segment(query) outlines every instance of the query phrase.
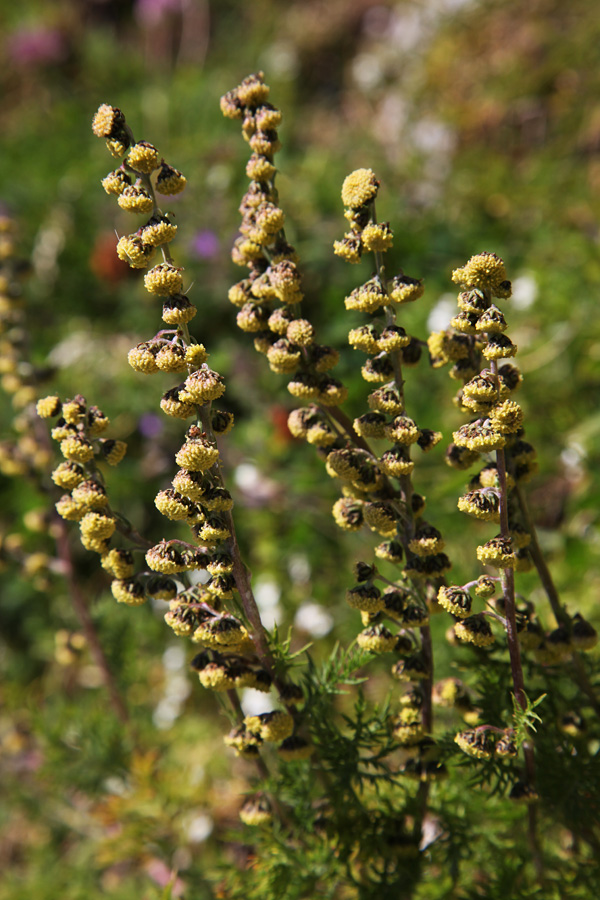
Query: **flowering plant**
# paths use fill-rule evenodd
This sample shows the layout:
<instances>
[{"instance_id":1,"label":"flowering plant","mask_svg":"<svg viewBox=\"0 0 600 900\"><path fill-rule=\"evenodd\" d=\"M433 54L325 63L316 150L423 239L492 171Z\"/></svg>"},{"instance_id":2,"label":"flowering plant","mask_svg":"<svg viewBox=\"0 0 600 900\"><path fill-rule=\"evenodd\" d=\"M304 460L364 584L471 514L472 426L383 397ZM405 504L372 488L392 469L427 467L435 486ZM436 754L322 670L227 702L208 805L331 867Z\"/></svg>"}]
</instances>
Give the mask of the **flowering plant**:
<instances>
[{"instance_id":1,"label":"flowering plant","mask_svg":"<svg viewBox=\"0 0 600 900\"><path fill-rule=\"evenodd\" d=\"M244 831L236 840L243 849L236 866L217 859L214 896L241 897L399 897L468 897L533 896L565 876L582 898L594 878L589 869L600 838L589 811L598 800L598 688L584 654L598 643L594 625L562 604L540 547L523 486L535 474L535 449L525 438L523 407L513 398L523 381L502 305L512 294L504 263L495 253L479 252L452 274L460 308L447 327L426 338L411 334L413 303L427 301L422 279L391 271L392 225L378 220L376 205L382 186L370 167L350 172L340 188L347 228L331 252L363 274L344 300L349 346L366 357L351 388L332 373L340 361L339 349L320 342L303 287L303 266L285 231L286 216L276 186L280 115L260 72L223 96L220 109L239 123L251 151L233 262L247 271L228 291L237 322L275 376L286 376L289 436L312 446L339 490L332 517L357 554L351 570L339 572L332 607L342 624L338 643L306 646L265 626L236 530L235 492L224 449L234 422L223 376L209 366L210 332L203 321L203 344L192 333L198 308L189 298L185 272L170 252L179 227L158 201L184 190L187 179L148 141L135 139L122 111L104 103L93 118L93 130L120 164L101 181L123 210L144 218L136 230L119 238L115 252L130 268L144 270L144 287L161 305L162 327L128 351L128 364L140 375L177 376L158 402L163 413L183 426L169 484L157 492L154 505L169 524L158 542L148 539L114 506L103 464L118 465L125 456L125 442L104 437L108 416L78 393L68 400L51 393L36 402L37 416L49 420L63 459L52 471L52 482L65 492L55 503L62 570L71 566L65 522L78 522L83 547L99 556L116 602L136 608L150 600L175 635L186 642L190 666L230 721L222 736L241 785L237 803ZM478 469L457 503L459 512L499 527L499 534L480 541L475 574L451 579L453 548L434 523L437 497L421 494L420 457L446 442L445 463L457 470ZM418 383L411 371L429 364L434 370L446 366L460 386L454 405L468 421L457 428L450 443L432 421L422 425L412 408ZM3 471L18 476L43 471L50 454L40 435L31 466L22 446L3 446ZM75 585L73 595L121 720L129 715ZM535 567L542 589L529 597L518 594L517 575ZM32 411L33 385L14 377L15 404ZM5 316L14 314L8 293Z\"/></svg>"}]
</instances>

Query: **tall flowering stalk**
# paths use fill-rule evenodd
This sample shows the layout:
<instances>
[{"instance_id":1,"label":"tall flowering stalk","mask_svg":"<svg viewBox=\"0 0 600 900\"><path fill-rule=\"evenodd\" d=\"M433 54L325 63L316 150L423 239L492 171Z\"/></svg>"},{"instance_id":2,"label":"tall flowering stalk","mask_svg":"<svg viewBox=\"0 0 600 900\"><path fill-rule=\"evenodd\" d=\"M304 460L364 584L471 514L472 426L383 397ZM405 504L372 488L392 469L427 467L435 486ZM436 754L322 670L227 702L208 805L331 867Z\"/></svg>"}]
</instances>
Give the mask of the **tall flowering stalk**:
<instances>
[{"instance_id":1,"label":"tall flowering stalk","mask_svg":"<svg viewBox=\"0 0 600 900\"><path fill-rule=\"evenodd\" d=\"M518 369L508 361L516 353L502 313L493 301L511 295L502 261L493 254L480 254L452 276L461 287L460 310L448 331L429 337L428 348L434 368L451 362L453 377L464 384L457 400L460 408L479 417L458 430L446 456L449 464L462 469L494 453L458 504L462 511L500 525L500 533L477 549L478 560L501 574L486 574L465 585L448 585L444 577L451 566L439 530L424 518L424 498L413 489L413 445L429 451L441 438L439 432L420 427L406 412L405 370L420 360L422 344L398 323L398 311L424 293L420 279L386 273L385 256L394 239L389 224L378 222L375 205L380 185L371 169L358 169L345 180L341 193L350 230L335 245L335 254L356 265L373 252L374 274L344 299L347 311L369 316L369 323L356 325L349 332L350 345L368 355L360 374L373 388L368 397L369 411L352 418L343 411L347 390L328 373L337 361L336 351L317 343L315 328L300 307L302 296L297 254L287 241L275 183L280 113L270 103L261 73L250 76L220 100L225 116L239 120L252 153L246 170L251 182L240 207L243 223L231 257L248 275L230 289L229 298L238 308L237 325L250 335L274 372L289 375L288 392L308 404L292 411L287 422L293 435L316 446L329 474L341 482L343 492L332 513L342 529L356 532L365 525L384 539L374 551L379 562L357 562L354 572L357 584L345 593L348 604L361 613L363 628L356 640L361 648L376 653L395 653L392 674L405 683L400 712L389 717L390 734L403 759L398 771L421 781L411 839L419 841L427 808L429 783L446 772L433 736L432 701L456 708L475 729L457 734L456 744L475 759L498 760L515 758L523 747L524 775L511 790L515 799L533 800L537 797L531 728L537 715L526 694L520 643L539 643L538 658L555 653L565 636L561 626L542 643L534 637L539 631L529 604L516 605L514 572L531 564L527 546L537 546L517 485L535 472L534 449L523 439L521 410L511 396L522 380ZM433 686L433 652L428 622L429 612L443 608L453 616L452 639L483 649L494 644L493 620L505 629L516 709L507 727L483 724L463 683L451 677ZM529 816L533 860L539 873L542 869L535 828L535 811L531 806ZM573 632L585 632L584 644L593 646L596 632L578 616ZM503 591L492 607L473 612L473 595L485 603L494 595L499 581ZM401 570L387 578L389 563Z\"/></svg>"},{"instance_id":2,"label":"tall flowering stalk","mask_svg":"<svg viewBox=\"0 0 600 900\"><path fill-rule=\"evenodd\" d=\"M35 402L39 394L39 383L48 377L49 372L32 365L30 341L31 330L20 282L28 266L17 256L16 223L8 217L0 216L0 367L3 388L11 397L15 415L11 422L18 439L0 442L0 471L7 476L27 480L45 502L68 480L72 489L85 480L84 468L74 461L66 461L53 474L53 485L47 475L52 459L51 441L38 416L58 415L63 406L68 419L62 419L54 434L60 441L76 436L91 438L102 458L115 462L121 456L116 442L98 438L110 422L97 407L87 408L81 396L62 405L55 395ZM74 612L92 657L100 673L114 711L123 724L128 724L129 715L103 648L86 599L75 575L75 568L64 516L60 515L72 502L68 494L58 501L56 513L43 508L30 510L23 521L27 529L52 537L54 544L54 554L40 550L30 554L17 534L1 542L0 556L7 555L19 564L23 575L39 590L50 590L51 576L62 576L65 580ZM103 508L101 503L87 505L87 511ZM98 484L98 499L103 488ZM81 452L82 443L77 443L77 450Z\"/></svg>"},{"instance_id":3,"label":"tall flowering stalk","mask_svg":"<svg viewBox=\"0 0 600 900\"><path fill-rule=\"evenodd\" d=\"M445 458L449 464L463 470L477 463L484 465L470 481L467 492L458 499L459 510L482 521L499 524L499 534L477 547L477 559L494 573L480 576L475 582L439 588L438 602L454 617L453 636L481 648L490 647L496 642L492 623L497 622L504 631L508 647L513 690L516 704L514 721L526 726L504 728L481 724L473 730L457 733L455 741L469 756L486 760L516 757L522 744L524 763L523 777L513 785L511 797L529 802L529 832L537 873L542 873L541 855L537 844L535 807L531 805L538 799L534 753L532 707L527 697L522 656L531 654L542 665L557 665L582 649L589 650L598 642L594 628L577 613L572 619L563 611L540 553L531 519L527 515L522 486L536 470L535 449L525 440L523 408L512 398L522 381L521 374L511 360L518 349L506 332L509 324L495 301L510 298L511 288L502 259L492 253L480 253L452 273L453 281L462 288L458 298L459 313L451 320L451 329L431 335L428 346L436 367L452 363L451 375L463 383L456 397L456 406L472 418L455 432ZM544 635L533 603L529 600L517 602L514 573L532 568L532 554L546 585L550 583L549 597L559 626ZM471 589L485 606L480 612L473 612Z\"/></svg>"},{"instance_id":4,"label":"tall flowering stalk","mask_svg":"<svg viewBox=\"0 0 600 900\"><path fill-rule=\"evenodd\" d=\"M389 224L378 222L375 205L380 183L370 169L358 169L346 178L342 187L342 198L350 230L333 248L338 256L355 265L369 252L374 254L375 274L345 298L346 310L370 316L369 323L349 330L349 345L367 355L367 362L360 368L363 379L370 385L377 385L367 397L369 411L354 419L353 428L364 440L385 441L392 445L371 454L379 478L368 492L347 471L347 460L334 455L327 460L329 470L345 483L344 495L334 506L335 519L341 527L354 530L363 522L386 539L375 550L376 557L402 569L379 598L370 598L370 609L361 609L366 628L358 642L375 649L380 639L391 634L381 620L384 616L403 626L393 648L402 658L392 667L392 675L413 684L410 691L421 711L421 729L404 727L410 716L416 722L416 709L408 703L398 717L399 731L408 745L417 746L424 735L430 736L433 729L431 699L433 671L433 653L428 619L430 608L450 566L441 533L424 518L425 499L414 490L412 478L415 465L410 449L415 446L426 453L441 440L442 434L420 426L406 414L405 369L419 363L422 344L397 323L400 310L423 295L423 282L400 273L392 277L386 273L385 254L392 246L393 234ZM410 760L412 770L421 773L424 781L437 768L428 742ZM369 591L380 576L375 566L363 583ZM349 593L354 597L363 593L361 586Z\"/></svg>"},{"instance_id":5,"label":"tall flowering stalk","mask_svg":"<svg viewBox=\"0 0 600 900\"><path fill-rule=\"evenodd\" d=\"M495 460L488 463L469 484L469 491L457 501L461 511L478 519L500 524L500 533L477 548L477 559L500 572L500 576L480 578L475 584L440 588L438 601L455 619L454 633L457 638L480 647L491 646L495 641L489 618L498 618L504 625L509 651L514 692L519 705L525 712L527 704L517 631L514 572L516 566L527 567L526 547L531 539L512 511L509 518L510 490L517 478L523 480L534 471L533 449L522 440L523 409L510 397L520 384L522 376L513 364L498 362L515 356L517 349L506 333L507 325L504 315L493 301L510 297L511 289L502 260L493 253L484 253L471 258L465 267L453 272L453 280L463 288L459 298L459 313L451 320L452 331L431 335L428 348L437 367L453 361L452 376L463 381L456 404L466 412L480 416L456 431L446 457L449 464L457 468L466 468L480 460L481 455L495 454ZM478 757L500 751L500 755L514 755L518 751L505 733L494 747L492 732L481 725L474 734L464 733L456 738L462 749ZM469 588L474 587L476 595L486 601L494 595L497 580L502 584L502 597L497 603L498 612L473 612ZM533 751L526 748L528 790L534 795Z\"/></svg>"},{"instance_id":6,"label":"tall flowering stalk","mask_svg":"<svg viewBox=\"0 0 600 900\"><path fill-rule=\"evenodd\" d=\"M145 141L136 141L121 111L103 104L93 119L93 132L106 140L109 150L124 162L102 180L106 192L116 196L121 209L145 217L137 231L119 238L116 253L133 268L147 269L143 280L147 291L162 302L163 329L131 349L127 359L135 371L147 375L162 372L180 375L179 383L165 391L159 404L164 414L180 420L194 419L174 460L179 467L169 487L156 494L155 505L165 518L188 526L188 538L169 537L152 546L109 508L105 487L95 464L96 450L93 442L98 424L88 425L83 397L61 405L56 398L47 398L38 405L40 416L61 415L52 436L59 437L66 460L53 475L71 491L57 506L62 517L79 520L84 546L101 554L102 566L112 575L112 593L118 601L137 606L150 598L170 601L170 608L164 619L177 635L188 637L202 648L191 663L204 687L228 694L238 724L226 740L238 753L258 760L258 748L265 740L279 743L281 755L304 757L310 750L308 742L295 733L293 710L303 694L277 672L251 587L249 573L240 556L232 513L233 500L226 487L217 439L233 427L233 414L212 404L226 392L223 377L207 365L207 351L190 333L189 324L198 311L183 291L183 270L175 264L169 248L178 228L159 208L157 194L171 195L185 188L184 175L160 159L156 147ZM249 686L268 693L274 683L286 708L244 718L237 691ZM261 820L271 807L263 795L243 808L242 818ZM133 552L111 544L117 531L134 544ZM115 463L125 448L112 444L107 460ZM158 250L163 260L148 269ZM143 562L136 560L136 551L145 550ZM207 572L207 580L200 580L193 573Z\"/></svg>"},{"instance_id":7,"label":"tall flowering stalk","mask_svg":"<svg viewBox=\"0 0 600 900\"><path fill-rule=\"evenodd\" d=\"M351 230L335 246L335 253L353 264L372 251L376 272L344 301L348 311L370 315L370 322L350 330L349 343L369 356L361 371L365 381L374 387L368 398L369 411L351 419L342 408L348 390L328 373L338 361L338 351L318 343L314 326L299 307L303 298L297 255L287 241L275 183L280 113L268 100L269 92L261 73L250 76L220 100L224 116L239 120L252 152L246 170L251 181L240 207L242 222L232 253L233 262L248 268L248 276L231 288L228 299L239 308L237 326L254 336L254 344L274 372L289 375L288 392L309 404L293 410L287 419L291 434L315 446L325 462L328 474L340 482L342 495L333 508L334 520L345 531L359 531L363 526L383 538L374 552L385 572L390 565L400 570L392 580L379 571L375 562L357 562L354 572L357 584L346 592L347 603L361 614L363 629L357 636L358 645L368 652L395 654L392 673L407 689L401 696L400 711L389 719L395 747L403 747L404 772L423 782L421 816L414 825L418 841L429 781L443 772L431 739L433 658L429 625L429 609L450 565L440 532L423 518L425 500L413 489L411 446L417 444L424 452L436 446L442 434L418 426L405 412L405 368L419 363L422 344L397 323L397 310L424 295L422 282L401 273L388 278L383 260L394 239L390 226L378 222L374 204L380 185L371 169L359 169L346 178L341 192Z\"/></svg>"}]
</instances>

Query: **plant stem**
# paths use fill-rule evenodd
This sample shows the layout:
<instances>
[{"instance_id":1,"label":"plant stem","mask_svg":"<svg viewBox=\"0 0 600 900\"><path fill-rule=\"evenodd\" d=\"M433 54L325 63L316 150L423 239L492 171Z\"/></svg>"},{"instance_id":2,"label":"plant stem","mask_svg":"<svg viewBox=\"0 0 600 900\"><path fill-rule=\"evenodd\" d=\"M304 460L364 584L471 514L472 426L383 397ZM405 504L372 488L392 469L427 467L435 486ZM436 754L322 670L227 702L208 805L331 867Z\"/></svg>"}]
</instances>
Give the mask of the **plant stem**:
<instances>
[{"instance_id":1,"label":"plant stem","mask_svg":"<svg viewBox=\"0 0 600 900\"><path fill-rule=\"evenodd\" d=\"M366 440L355 432L353 424L349 417L338 407L326 407L327 413L339 423L350 439L355 445L373 455L369 445Z\"/></svg>"},{"instance_id":2,"label":"plant stem","mask_svg":"<svg viewBox=\"0 0 600 900\"><path fill-rule=\"evenodd\" d=\"M528 549L536 567L537 571L558 625L562 624L570 628L571 620L561 603L555 584L540 547L535 526L532 519L525 496L517 483L515 490L521 514L528 532L531 536L531 542Z\"/></svg>"},{"instance_id":3,"label":"plant stem","mask_svg":"<svg viewBox=\"0 0 600 900\"><path fill-rule=\"evenodd\" d=\"M126 705L105 655L92 618L76 578L66 522L62 517L56 515L53 521L57 554L61 564L61 571L66 580L75 613L83 631L93 659L100 670L115 714L124 725L130 725L130 718ZM51 453L52 445L47 431L40 419L36 417L33 423L34 432L39 443ZM36 486L41 493L52 496L52 491L38 475L35 479Z\"/></svg>"},{"instance_id":4,"label":"plant stem","mask_svg":"<svg viewBox=\"0 0 600 900\"><path fill-rule=\"evenodd\" d=\"M430 626L426 625L420 628L421 646L421 653L426 664L428 674L421 684L422 696L422 705L421 714L423 727L426 734L431 734L433 729L432 689L433 683L433 651ZM408 546L415 534L415 519L412 509L412 496L414 491L411 474L406 474L399 477L401 493L405 511L403 542L406 554L408 554ZM419 787L416 798L418 813L415 819L414 832L419 841L422 837L423 825L427 813L429 786L428 782L422 782ZM400 350L396 349L389 354L393 365L395 384L402 406L405 404L404 379L402 368L402 355ZM374 252L377 275L384 291L388 291L382 252ZM396 312L390 304L384 308L387 327L396 325ZM376 222L375 203L371 212Z\"/></svg>"},{"instance_id":5,"label":"plant stem","mask_svg":"<svg viewBox=\"0 0 600 900\"><path fill-rule=\"evenodd\" d=\"M242 603L243 608L250 625L254 642L260 659L264 667L274 676L274 665L272 656L269 648L265 630L260 617L260 613L251 586L250 573L242 560L235 530L233 517L229 511L225 516L231 534L230 547L233 563L233 574Z\"/></svg>"},{"instance_id":6,"label":"plant stem","mask_svg":"<svg viewBox=\"0 0 600 900\"><path fill-rule=\"evenodd\" d=\"M66 579L75 612L83 631L95 663L101 671L104 683L109 695L112 708L119 719L124 725L129 725L130 719L124 700L119 690L101 645L90 613L74 574L74 569L66 525L63 519L57 516L55 520L57 552L62 565L62 570Z\"/></svg>"},{"instance_id":7,"label":"plant stem","mask_svg":"<svg viewBox=\"0 0 600 900\"><path fill-rule=\"evenodd\" d=\"M267 635L261 620L259 610L251 586L250 574L242 559L237 539L234 521L231 511L223 513L231 536L229 541L231 555L233 563L233 575L241 600L243 609L251 629L252 637L258 656L263 666L273 678L276 684L281 685L276 681L274 663L268 644ZM216 437L212 428L210 416L210 404L199 406L199 418L205 433L211 442L218 448ZM223 479L218 462L219 479L223 485Z\"/></svg>"},{"instance_id":8,"label":"plant stem","mask_svg":"<svg viewBox=\"0 0 600 900\"><path fill-rule=\"evenodd\" d=\"M528 548L543 587L558 625L564 625L570 633L572 629L572 620L562 604L551 574L540 546L535 525L531 516L526 497L517 484L515 488L521 514L528 532L531 536L531 542ZM596 714L600 716L600 702L590 681L579 653L575 650L572 655L572 661L575 672L575 681L587 697Z\"/></svg>"},{"instance_id":9,"label":"plant stem","mask_svg":"<svg viewBox=\"0 0 600 900\"><path fill-rule=\"evenodd\" d=\"M506 631L513 685L517 701L524 711L527 707L524 685L524 679L517 633L515 603L514 570L506 567L503 571L502 584L506 623ZM501 448L496 451L496 458L500 498L500 516L501 536L505 539L510 541L510 532L508 514L508 494L506 460L504 450ZM491 360L491 368L499 390L499 381L497 360Z\"/></svg>"},{"instance_id":10,"label":"plant stem","mask_svg":"<svg viewBox=\"0 0 600 900\"><path fill-rule=\"evenodd\" d=\"M504 613L506 621L506 633L514 692L516 701L525 712L527 704L516 622L514 569L506 567L503 571L502 583L503 587ZM506 459L503 447L495 451L500 497L500 516L501 536L507 540L511 541L508 514L508 493ZM528 813L528 835L533 863L539 878L543 876L543 867L538 842L536 827L536 812L534 806L530 803ZM523 750L527 783L533 788L535 784L535 761L533 747L528 741L524 741ZM490 367L495 379L499 396L500 386L497 360L492 360Z\"/></svg>"}]
</instances>

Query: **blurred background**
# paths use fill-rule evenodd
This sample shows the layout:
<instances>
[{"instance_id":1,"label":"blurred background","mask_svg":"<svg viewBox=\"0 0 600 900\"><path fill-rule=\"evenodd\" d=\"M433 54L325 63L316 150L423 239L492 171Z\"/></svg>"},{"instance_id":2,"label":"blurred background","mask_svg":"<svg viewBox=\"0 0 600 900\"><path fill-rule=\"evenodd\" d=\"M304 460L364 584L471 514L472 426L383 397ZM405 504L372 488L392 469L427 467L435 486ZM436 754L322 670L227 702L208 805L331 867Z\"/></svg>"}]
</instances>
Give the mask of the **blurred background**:
<instances>
[{"instance_id":1,"label":"blurred background","mask_svg":"<svg viewBox=\"0 0 600 900\"><path fill-rule=\"evenodd\" d=\"M315 656L355 635L358 623L342 602L354 560L372 553L364 535L340 538L329 511L338 493L311 449L292 440L285 423L291 404L283 376L274 376L236 326L226 290L242 276L230 260L248 153L237 123L222 119L218 98L251 72L263 69L273 103L283 110L278 184L288 237L299 251L306 295L305 313L342 355L336 374L350 384L350 414L366 411L357 353L347 348L347 330L361 320L344 312L343 297L371 274L368 263L347 267L331 250L346 228L339 192L344 177L357 166L372 167L382 182L377 212L396 232L389 269L425 279L426 294L400 321L418 338L447 326L456 306L450 271L484 249L502 255L515 290L505 309L525 380L519 399L526 412L527 436L539 451L540 471L531 486L532 507L568 609L591 616L600 585L597 469L600 439L599 203L600 199L600 20L590 0L424 0L417 2L362 0L218 0L23 0L0 10L0 212L18 223L18 252L24 261L25 342L30 361L48 374L38 393L83 394L112 418L109 436L128 441L128 457L109 482L114 502L151 540L161 538L166 522L154 510L152 495L170 481L181 424L161 416L158 403L168 379L140 377L127 366L127 349L157 332L161 321L138 276L116 259L116 235L136 229L99 184L115 163L89 126L99 103L122 108L137 140L148 140L189 179L185 192L166 201L180 229L172 250L200 310L192 326L227 382L226 402L237 418L223 452L236 487L236 517L266 623L293 626L296 645L315 640ZM236 858L236 841L224 842L250 769L221 753L225 715L187 669L194 649L170 635L160 610L117 608L95 558L72 541L78 569L104 647L134 716L136 740L126 736L108 708L63 580L26 560L41 549L52 555L52 541L30 528L43 501L25 479L0 476L2 675L0 722L7 802L0 813L0 864L12 872L0 898L127 896L157 897L176 869L175 897L187 881L210 897L219 861ZM430 522L460 537L447 542L456 580L473 577L478 528L454 515L465 477L445 467L440 446L415 471L415 488L428 496ZM407 410L422 426L450 432L462 422L451 402L455 384L423 363L407 375ZM1 394L2 439L13 440L11 398ZM520 590L540 601L547 626L552 624L533 575L523 577ZM452 674L452 661L440 650L439 675Z\"/></svg>"}]
</instances>

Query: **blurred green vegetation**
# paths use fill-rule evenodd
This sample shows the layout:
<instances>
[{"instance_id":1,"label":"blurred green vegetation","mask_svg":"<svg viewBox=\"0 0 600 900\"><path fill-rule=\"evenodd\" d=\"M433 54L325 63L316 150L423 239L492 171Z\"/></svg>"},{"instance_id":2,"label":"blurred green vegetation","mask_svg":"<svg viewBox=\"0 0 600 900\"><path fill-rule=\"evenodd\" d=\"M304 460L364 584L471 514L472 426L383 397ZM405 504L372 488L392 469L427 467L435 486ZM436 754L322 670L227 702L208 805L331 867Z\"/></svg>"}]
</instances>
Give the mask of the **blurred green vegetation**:
<instances>
[{"instance_id":1,"label":"blurred green vegetation","mask_svg":"<svg viewBox=\"0 0 600 900\"><path fill-rule=\"evenodd\" d=\"M244 556L259 583L275 585L284 630L307 600L326 608L341 642L353 639L357 625L342 601L354 561L365 554L364 535L341 537L329 513L337 493L311 448L293 441L283 423L292 407L283 377L273 376L236 328L226 290L240 275L228 256L238 225L237 205L246 187L246 147L219 109L219 96L252 71L264 70L273 102L284 111L278 183L288 236L299 252L309 315L322 338L341 350L339 376L351 386L351 414L363 413L363 382L345 334L359 320L344 311L343 296L370 274L367 263L351 268L332 255L332 242L345 231L339 192L344 176L359 165L373 167L382 183L377 213L395 229L393 265L426 282L426 297L406 313L406 329L422 338L451 318L451 270L482 249L502 255L517 289L507 311L525 379L520 398L526 412L527 436L539 450L540 472L531 486L533 507L561 594L569 609L598 622L599 556L600 319L596 313L600 278L598 214L600 202L600 18L588 0L372 2L368 0L260 0L254 2L187 0L27 0L2 8L0 205L19 224L21 252L32 270L24 286L32 361L52 370L40 393L82 394L112 418L111 435L129 442L128 458L110 478L113 501L151 539L162 535L152 496L168 482L181 431L176 421L154 420L163 385L134 373L126 363L127 349L159 328L158 317L137 276L115 263L114 244L131 223L99 186L111 160L90 129L91 116L102 101L123 108L137 138L149 140L189 178L185 194L168 200L180 230L173 251L192 285L190 295L200 309L193 330L228 383L226 400L237 421L224 449L226 467L246 476L235 499ZM247 866L249 851L231 831L251 767L221 752L226 713L186 671L192 648L179 649L157 610L116 607L103 574L74 538L73 552L102 644L133 715L132 732L123 731L108 706L87 647L58 650L79 628L65 584L57 574L31 582L8 561L2 574L1 736L3 758L0 860L8 873L0 898L161 897L172 872L194 887L189 897L219 897L219 865ZM446 534L456 581L471 577L480 528L455 516L464 477L443 466L440 446L417 467L414 486L428 497L431 521ZM454 384L422 364L407 374L407 409L420 424L450 433L461 421L451 402ZM21 534L26 550L35 551L45 539L24 529L22 516L44 502L28 484L0 476L2 533ZM437 676L452 675L460 665L445 647L442 620L434 623ZM519 576L519 590L541 602L541 618L552 624L535 575ZM2 419L10 438L11 401L0 396ZM330 650L333 636L315 641L317 659ZM367 687L375 699L386 690L383 675ZM298 647L311 638L297 626L294 639Z\"/></svg>"}]
</instances>

